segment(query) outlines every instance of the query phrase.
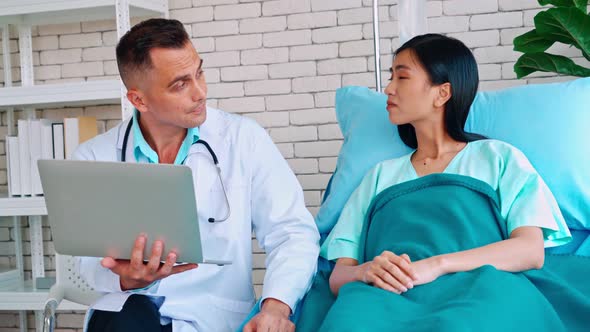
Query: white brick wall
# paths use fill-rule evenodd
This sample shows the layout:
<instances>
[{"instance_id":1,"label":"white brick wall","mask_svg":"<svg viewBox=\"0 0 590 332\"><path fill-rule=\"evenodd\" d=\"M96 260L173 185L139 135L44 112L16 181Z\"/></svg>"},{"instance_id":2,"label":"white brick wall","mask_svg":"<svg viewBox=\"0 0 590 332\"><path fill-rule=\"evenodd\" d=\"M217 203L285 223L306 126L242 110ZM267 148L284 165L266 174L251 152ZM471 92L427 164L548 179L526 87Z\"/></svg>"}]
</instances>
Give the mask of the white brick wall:
<instances>
[{"instance_id":1,"label":"white brick wall","mask_svg":"<svg viewBox=\"0 0 590 332\"><path fill-rule=\"evenodd\" d=\"M301 78L297 78L293 79L293 93L311 92L328 91L332 91L340 87L341 87L341 82L342 80L340 75L332 75L328 76L306 77Z\"/></svg>"},{"instance_id":2,"label":"white brick wall","mask_svg":"<svg viewBox=\"0 0 590 332\"><path fill-rule=\"evenodd\" d=\"M456 33L449 34L449 36L456 38L464 42L468 47L472 48L488 46L496 46L500 44L500 34L498 30L485 30L481 31L475 31Z\"/></svg>"},{"instance_id":3,"label":"white brick wall","mask_svg":"<svg viewBox=\"0 0 590 332\"><path fill-rule=\"evenodd\" d=\"M302 184L306 204L312 213L316 214L325 187L335 167L342 139L334 111L335 90L341 86L356 85L374 86L373 58L372 0L169 0L170 16L183 22L189 31L194 44L204 60L205 76L209 84L210 105L255 119L266 128ZM479 64L481 89L496 89L523 84L566 80L570 78L538 73L524 80L517 80L512 68L520 54L512 50L514 37L530 30L535 15L541 10L536 0L429 0L427 4L428 31L447 34L465 42L474 52ZM98 21L33 27L34 72L36 83L47 83L116 77L118 72L114 52L117 39L114 20ZM399 46L397 0L381 0L379 10L380 19L381 69L385 76L392 59L392 51ZM58 119L68 116L97 116L101 131L112 128L121 120L118 105L41 110L41 116ZM0 218L0 261L0 265L14 264L14 259L5 255L10 253L11 220ZM0 111L0 191L6 189L4 136L7 132L6 114ZM255 242L253 275L258 295L264 275L264 255ZM81 315L62 312L58 317L59 331L73 331L81 326ZM17 34L13 29L10 40L13 78L18 81L20 77ZM15 313L0 313L0 330L15 330L18 324ZM583 61L575 50L556 45L552 51L574 57L577 62ZM53 253L50 235L46 234L46 253ZM49 276L53 273L53 259L46 258ZM3 64L0 60L0 83L3 83ZM30 268L30 256L24 260Z\"/></svg>"},{"instance_id":4,"label":"white brick wall","mask_svg":"<svg viewBox=\"0 0 590 332\"><path fill-rule=\"evenodd\" d=\"M245 95L262 95L283 94L287 94L291 92L291 80L288 79L278 80L263 80L247 82L245 84Z\"/></svg>"},{"instance_id":5,"label":"white brick wall","mask_svg":"<svg viewBox=\"0 0 590 332\"><path fill-rule=\"evenodd\" d=\"M337 58L338 54L338 43L333 43L331 44L324 44L310 45L295 47L290 48L290 57L291 61L317 60L322 59L330 59Z\"/></svg>"},{"instance_id":6,"label":"white brick wall","mask_svg":"<svg viewBox=\"0 0 590 332\"><path fill-rule=\"evenodd\" d=\"M221 51L237 50L254 49L260 48L262 45L262 34L251 34L249 35L242 35L234 36L220 37L215 40L216 44L216 50Z\"/></svg>"},{"instance_id":7,"label":"white brick wall","mask_svg":"<svg viewBox=\"0 0 590 332\"><path fill-rule=\"evenodd\" d=\"M523 26L523 22L522 18L523 14L522 12L507 12L503 13L485 14L479 15L475 15L471 17L470 26L471 30L480 30L498 28L508 28L519 27Z\"/></svg>"},{"instance_id":8,"label":"white brick wall","mask_svg":"<svg viewBox=\"0 0 590 332\"><path fill-rule=\"evenodd\" d=\"M214 36L229 35L234 35L239 33L239 28L238 21L212 21L214 22L201 23L197 23L192 25L193 36L198 37Z\"/></svg>"},{"instance_id":9,"label":"white brick wall","mask_svg":"<svg viewBox=\"0 0 590 332\"><path fill-rule=\"evenodd\" d=\"M343 26L328 28L322 28L314 30L312 34L312 38L314 43L320 44L325 43L346 41L362 39L362 25L346 25L348 26Z\"/></svg>"},{"instance_id":10,"label":"white brick wall","mask_svg":"<svg viewBox=\"0 0 590 332\"><path fill-rule=\"evenodd\" d=\"M285 48L266 48L253 50L249 50L242 52L241 57L241 61L242 65L266 64L287 62L289 50Z\"/></svg>"},{"instance_id":11,"label":"white brick wall","mask_svg":"<svg viewBox=\"0 0 590 332\"><path fill-rule=\"evenodd\" d=\"M287 25L287 21L286 16L277 16L275 17L267 17L259 18L245 19L240 21L239 26L240 34L251 33L270 32L277 31L281 31L285 30Z\"/></svg>"},{"instance_id":12,"label":"white brick wall","mask_svg":"<svg viewBox=\"0 0 590 332\"><path fill-rule=\"evenodd\" d=\"M204 62L204 68L221 67L230 66L235 66L240 65L240 52L236 51L229 51L225 52L202 53L201 56Z\"/></svg>"},{"instance_id":13,"label":"white brick wall","mask_svg":"<svg viewBox=\"0 0 590 332\"><path fill-rule=\"evenodd\" d=\"M73 63L80 63L82 59L82 49L78 48L78 49L53 50L45 51L40 52L40 63L44 65L58 64Z\"/></svg>"},{"instance_id":14,"label":"white brick wall","mask_svg":"<svg viewBox=\"0 0 590 332\"><path fill-rule=\"evenodd\" d=\"M269 33L265 33L263 41L265 47L293 46L298 45L304 45L311 44L311 30L296 30L292 31L279 32Z\"/></svg>"},{"instance_id":15,"label":"white brick wall","mask_svg":"<svg viewBox=\"0 0 590 332\"><path fill-rule=\"evenodd\" d=\"M469 30L469 16L443 16L439 17L431 17L427 19L429 32L434 33L443 33L460 32L464 32Z\"/></svg>"},{"instance_id":16,"label":"white brick wall","mask_svg":"<svg viewBox=\"0 0 590 332\"><path fill-rule=\"evenodd\" d=\"M312 94L291 94L289 95L270 96L266 97L266 106L268 111L286 110L290 110L312 108L314 107L314 100Z\"/></svg>"},{"instance_id":17,"label":"white brick wall","mask_svg":"<svg viewBox=\"0 0 590 332\"><path fill-rule=\"evenodd\" d=\"M334 10L350 8L356 8L361 7L361 0L312 0L312 11L318 11Z\"/></svg>"},{"instance_id":18,"label":"white brick wall","mask_svg":"<svg viewBox=\"0 0 590 332\"><path fill-rule=\"evenodd\" d=\"M260 80L268 78L268 71L267 66L257 65L255 66L247 66L227 67L221 68L221 81L241 81Z\"/></svg>"},{"instance_id":19,"label":"white brick wall","mask_svg":"<svg viewBox=\"0 0 590 332\"><path fill-rule=\"evenodd\" d=\"M317 67L315 62L308 61L306 62L294 62L282 64L275 64L269 66L269 76L272 78L285 78L307 76L314 76L317 71Z\"/></svg>"},{"instance_id":20,"label":"white brick wall","mask_svg":"<svg viewBox=\"0 0 590 332\"><path fill-rule=\"evenodd\" d=\"M100 46L102 43L101 37L101 33L87 33L89 34L73 35L64 35L60 36L59 41L59 48L63 49L76 48L80 48L96 46Z\"/></svg>"},{"instance_id":21,"label":"white brick wall","mask_svg":"<svg viewBox=\"0 0 590 332\"><path fill-rule=\"evenodd\" d=\"M275 0L273 1L267 1L263 3L262 11L264 16L273 16L290 14L307 12L311 12L311 7L310 0Z\"/></svg>"},{"instance_id":22,"label":"white brick wall","mask_svg":"<svg viewBox=\"0 0 590 332\"><path fill-rule=\"evenodd\" d=\"M498 0L479 0L475 1L471 0L449 0L447 1L443 1L443 13L448 16L459 15L496 12L498 11Z\"/></svg>"},{"instance_id":23,"label":"white brick wall","mask_svg":"<svg viewBox=\"0 0 590 332\"><path fill-rule=\"evenodd\" d=\"M243 18L247 18L260 17L261 9L261 5L258 1L258 3L242 4L236 5L216 6L214 13L214 20L229 20Z\"/></svg>"},{"instance_id":24,"label":"white brick wall","mask_svg":"<svg viewBox=\"0 0 590 332\"><path fill-rule=\"evenodd\" d=\"M324 12L310 13L289 15L287 18L288 26L289 29L297 29L318 28L336 26L337 24L337 14L334 10L330 12Z\"/></svg>"},{"instance_id":25,"label":"white brick wall","mask_svg":"<svg viewBox=\"0 0 590 332\"><path fill-rule=\"evenodd\" d=\"M186 24L188 23L201 22L210 22L213 18L213 7L200 7L196 8L192 8L176 10L172 9L170 12L169 18L176 19Z\"/></svg>"},{"instance_id":26,"label":"white brick wall","mask_svg":"<svg viewBox=\"0 0 590 332\"><path fill-rule=\"evenodd\" d=\"M33 51L50 50L54 50L59 48L58 40L58 36L39 36L41 37L36 37L32 38L32 43ZM16 40L15 43L10 46L12 50L16 50L17 48Z\"/></svg>"}]
</instances>

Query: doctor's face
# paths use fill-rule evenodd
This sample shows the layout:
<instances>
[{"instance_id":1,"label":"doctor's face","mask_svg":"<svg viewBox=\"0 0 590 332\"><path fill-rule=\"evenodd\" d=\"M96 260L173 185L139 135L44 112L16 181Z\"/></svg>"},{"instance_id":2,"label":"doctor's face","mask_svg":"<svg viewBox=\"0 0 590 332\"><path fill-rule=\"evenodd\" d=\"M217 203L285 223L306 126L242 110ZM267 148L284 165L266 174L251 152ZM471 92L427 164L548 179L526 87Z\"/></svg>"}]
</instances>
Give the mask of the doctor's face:
<instances>
[{"instance_id":1,"label":"doctor's face","mask_svg":"<svg viewBox=\"0 0 590 332\"><path fill-rule=\"evenodd\" d=\"M414 57L410 50L405 50L396 55L391 70L391 75L390 82L384 91L388 95L387 104L387 110L389 114L390 122L397 125L412 123L428 119L434 114L434 109L433 105L437 92L437 88L432 86L429 76L422 66Z\"/></svg>"},{"instance_id":2,"label":"doctor's face","mask_svg":"<svg viewBox=\"0 0 590 332\"><path fill-rule=\"evenodd\" d=\"M138 91L141 98L140 106L133 103L143 116L148 116L161 124L185 128L199 127L206 119L206 106L207 86L202 68L203 62L191 43L187 43L183 48L175 49L155 48L150 51L150 55L153 66L142 76L146 79L138 84Z\"/></svg>"}]
</instances>

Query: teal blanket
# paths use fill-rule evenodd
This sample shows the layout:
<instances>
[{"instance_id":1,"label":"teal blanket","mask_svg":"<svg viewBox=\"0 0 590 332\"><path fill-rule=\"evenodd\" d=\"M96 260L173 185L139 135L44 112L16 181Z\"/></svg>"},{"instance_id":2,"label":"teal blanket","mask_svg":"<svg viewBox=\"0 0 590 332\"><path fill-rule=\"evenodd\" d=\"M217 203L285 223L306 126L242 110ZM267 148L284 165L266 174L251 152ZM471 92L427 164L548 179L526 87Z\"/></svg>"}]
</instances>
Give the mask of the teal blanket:
<instances>
[{"instance_id":1,"label":"teal blanket","mask_svg":"<svg viewBox=\"0 0 590 332\"><path fill-rule=\"evenodd\" d=\"M329 272L323 271L318 274L302 306L300 319L297 324L297 331L544 331L590 331L590 257L547 255L544 269L517 273L502 272L491 266L484 266L472 271L446 275L429 284L418 286L401 295L396 294L358 282L350 283L342 287L336 300L329 290ZM468 177L444 174L436 174L391 187L379 194L373 201L368 212L362 235L363 260L367 261L387 250L397 253L407 253L413 261L437 255L479 247L508 238L506 223L500 218L497 193L485 183Z\"/></svg>"}]
</instances>

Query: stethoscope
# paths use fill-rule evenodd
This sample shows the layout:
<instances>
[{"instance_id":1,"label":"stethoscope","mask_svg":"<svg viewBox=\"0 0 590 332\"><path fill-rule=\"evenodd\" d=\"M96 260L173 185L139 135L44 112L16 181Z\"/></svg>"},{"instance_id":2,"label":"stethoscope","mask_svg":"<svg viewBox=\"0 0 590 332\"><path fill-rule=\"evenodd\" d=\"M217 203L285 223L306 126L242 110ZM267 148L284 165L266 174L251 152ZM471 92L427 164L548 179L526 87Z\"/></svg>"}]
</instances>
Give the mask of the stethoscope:
<instances>
[{"instance_id":1,"label":"stethoscope","mask_svg":"<svg viewBox=\"0 0 590 332\"><path fill-rule=\"evenodd\" d=\"M225 200L227 209L226 215L221 219L216 219L212 217L208 218L208 222L212 223L217 222L224 222L230 217L231 213L230 206L226 191L221 175L221 170L218 162L218 158L210 146L206 141L200 139L192 144L202 144L208 151L212 158L214 164L217 170L218 177L221 185ZM134 120L130 120L125 132L123 140L121 158L121 162L126 162L126 154L128 139L132 126ZM181 162L184 164L187 158Z\"/></svg>"}]
</instances>

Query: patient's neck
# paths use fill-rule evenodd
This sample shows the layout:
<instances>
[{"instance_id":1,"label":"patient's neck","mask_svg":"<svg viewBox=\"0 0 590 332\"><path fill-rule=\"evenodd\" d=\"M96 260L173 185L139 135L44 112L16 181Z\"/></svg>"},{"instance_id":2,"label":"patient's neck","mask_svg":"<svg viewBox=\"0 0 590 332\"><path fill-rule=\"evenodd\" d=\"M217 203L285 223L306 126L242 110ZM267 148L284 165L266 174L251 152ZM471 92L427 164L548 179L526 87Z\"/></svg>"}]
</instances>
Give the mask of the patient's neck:
<instances>
[{"instance_id":1,"label":"patient's neck","mask_svg":"<svg viewBox=\"0 0 590 332\"><path fill-rule=\"evenodd\" d=\"M414 154L415 159L422 159L426 158L431 159L439 159L447 154L460 151L467 143L457 141L451 137L441 124L438 126L431 126L425 127L415 126L416 130L417 146L416 152Z\"/></svg>"}]
</instances>

